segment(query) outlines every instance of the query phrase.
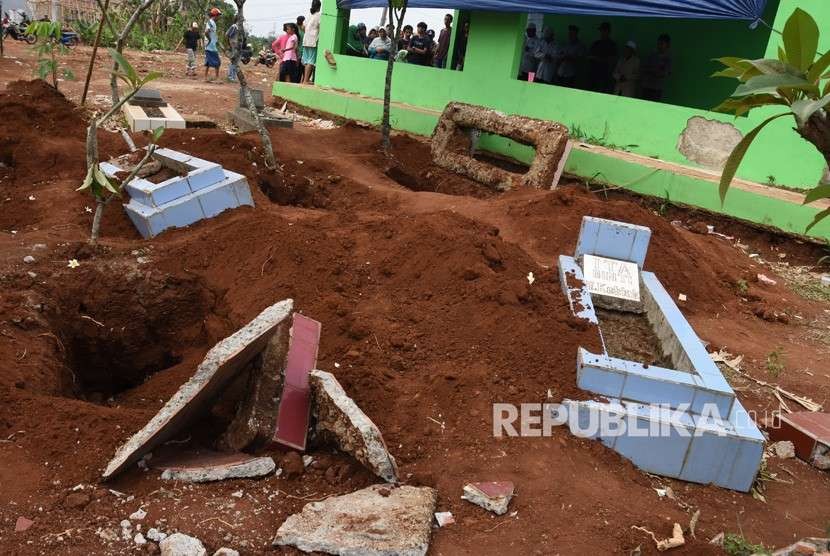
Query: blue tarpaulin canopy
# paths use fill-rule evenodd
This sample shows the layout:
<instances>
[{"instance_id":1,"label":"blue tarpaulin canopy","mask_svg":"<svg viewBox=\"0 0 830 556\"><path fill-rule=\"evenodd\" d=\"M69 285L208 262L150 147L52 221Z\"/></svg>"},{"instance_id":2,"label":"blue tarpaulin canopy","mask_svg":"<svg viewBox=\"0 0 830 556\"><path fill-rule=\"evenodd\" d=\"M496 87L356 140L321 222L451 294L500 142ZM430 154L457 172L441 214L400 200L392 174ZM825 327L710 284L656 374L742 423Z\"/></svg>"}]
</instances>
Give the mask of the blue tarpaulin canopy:
<instances>
[{"instance_id":1,"label":"blue tarpaulin canopy","mask_svg":"<svg viewBox=\"0 0 830 556\"><path fill-rule=\"evenodd\" d=\"M536 1L524 0L511 1L496 0L471 1L467 0L409 0L408 7L417 8L431 8L515 12L608 16L685 18L700 19L731 19L756 21L761 20L767 0L540 0ZM338 0L338 5L342 8L353 9L388 6L387 0Z\"/></svg>"}]
</instances>

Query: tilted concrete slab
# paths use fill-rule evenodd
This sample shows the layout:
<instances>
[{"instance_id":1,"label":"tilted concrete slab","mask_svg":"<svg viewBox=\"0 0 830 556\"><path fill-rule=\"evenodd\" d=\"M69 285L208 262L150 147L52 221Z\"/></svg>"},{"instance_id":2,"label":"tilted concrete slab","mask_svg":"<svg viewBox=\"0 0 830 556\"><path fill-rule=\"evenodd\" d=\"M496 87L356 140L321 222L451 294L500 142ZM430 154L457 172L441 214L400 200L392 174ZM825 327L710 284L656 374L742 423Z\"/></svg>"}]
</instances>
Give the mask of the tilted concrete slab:
<instances>
[{"instance_id":1,"label":"tilted concrete slab","mask_svg":"<svg viewBox=\"0 0 830 556\"><path fill-rule=\"evenodd\" d=\"M646 227L594 217L586 216L582 220L581 228L574 258L578 259L586 254L626 261L635 262L641 270L646 257L652 231Z\"/></svg>"},{"instance_id":2,"label":"tilted concrete slab","mask_svg":"<svg viewBox=\"0 0 830 556\"><path fill-rule=\"evenodd\" d=\"M278 444L301 451L305 450L309 425L311 396L310 391L309 374L316 367L321 329L320 323L296 312L293 318L284 378L284 383L273 441Z\"/></svg>"},{"instance_id":3,"label":"tilted concrete slab","mask_svg":"<svg viewBox=\"0 0 830 556\"><path fill-rule=\"evenodd\" d=\"M380 430L346 393L333 374L314 369L310 375L310 380L313 399L313 411L316 417L316 429L320 436L332 441L343 451L349 454L383 480L392 483L398 482L397 466L394 458L389 452Z\"/></svg>"},{"instance_id":4,"label":"tilted concrete slab","mask_svg":"<svg viewBox=\"0 0 830 556\"><path fill-rule=\"evenodd\" d=\"M171 438L194 419L207 410L210 404L228 383L264 348L279 326L292 312L294 300L286 299L267 308L248 324L213 347L206 355L194 374L147 424L119 448L103 474L105 481L122 471L159 445Z\"/></svg>"}]
</instances>

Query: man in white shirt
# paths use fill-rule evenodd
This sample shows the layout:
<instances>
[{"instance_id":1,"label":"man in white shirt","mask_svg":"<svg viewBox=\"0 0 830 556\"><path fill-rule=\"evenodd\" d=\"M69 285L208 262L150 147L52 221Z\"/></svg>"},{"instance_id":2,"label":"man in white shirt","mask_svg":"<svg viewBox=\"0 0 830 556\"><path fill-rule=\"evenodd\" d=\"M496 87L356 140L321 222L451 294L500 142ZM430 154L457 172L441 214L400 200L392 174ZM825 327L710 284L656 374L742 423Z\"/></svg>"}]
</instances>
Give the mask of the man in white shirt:
<instances>
[{"instance_id":1,"label":"man in white shirt","mask_svg":"<svg viewBox=\"0 0 830 556\"><path fill-rule=\"evenodd\" d=\"M369 46L369 57L373 59L384 60L388 60L389 57L392 51L392 40L388 35L386 28L382 27L378 29L379 36L373 39Z\"/></svg>"},{"instance_id":2,"label":"man in white shirt","mask_svg":"<svg viewBox=\"0 0 830 556\"><path fill-rule=\"evenodd\" d=\"M311 15L305 22L305 31L302 43L302 62L304 69L301 84L308 84L313 82L313 76L316 64L317 48L319 35L321 2L320 0L312 0L310 11Z\"/></svg>"},{"instance_id":3,"label":"man in white shirt","mask_svg":"<svg viewBox=\"0 0 830 556\"><path fill-rule=\"evenodd\" d=\"M537 72L538 62L536 55L540 41L536 33L537 29L535 23L529 23L526 30L526 37L520 65L520 69L519 80L528 81L528 74Z\"/></svg>"}]
</instances>

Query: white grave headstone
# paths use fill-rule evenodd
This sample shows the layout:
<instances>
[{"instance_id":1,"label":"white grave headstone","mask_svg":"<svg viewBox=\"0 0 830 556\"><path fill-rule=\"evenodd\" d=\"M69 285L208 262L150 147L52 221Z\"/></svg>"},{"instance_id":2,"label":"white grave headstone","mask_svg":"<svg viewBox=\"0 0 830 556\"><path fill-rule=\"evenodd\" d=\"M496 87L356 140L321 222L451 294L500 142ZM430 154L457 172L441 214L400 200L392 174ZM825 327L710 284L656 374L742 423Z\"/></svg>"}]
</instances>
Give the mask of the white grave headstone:
<instances>
[{"instance_id":1,"label":"white grave headstone","mask_svg":"<svg viewBox=\"0 0 830 556\"><path fill-rule=\"evenodd\" d=\"M623 261L585 254L583 258L583 272L588 291L593 294L601 295L640 302L639 271L637 264L633 262Z\"/></svg>"}]
</instances>

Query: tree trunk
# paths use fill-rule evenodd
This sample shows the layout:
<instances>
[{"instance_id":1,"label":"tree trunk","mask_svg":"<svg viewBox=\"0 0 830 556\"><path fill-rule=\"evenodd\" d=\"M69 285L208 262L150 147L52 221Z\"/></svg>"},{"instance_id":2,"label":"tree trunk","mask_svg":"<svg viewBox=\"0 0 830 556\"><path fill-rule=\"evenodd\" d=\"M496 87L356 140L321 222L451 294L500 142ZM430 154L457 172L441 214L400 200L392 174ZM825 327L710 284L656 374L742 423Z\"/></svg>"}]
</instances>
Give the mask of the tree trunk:
<instances>
[{"instance_id":1,"label":"tree trunk","mask_svg":"<svg viewBox=\"0 0 830 556\"><path fill-rule=\"evenodd\" d=\"M127 39L132 29L140 17L152 4L155 0L143 0L142 2L132 15L119 35L116 42L116 51L122 53ZM118 70L118 63L114 61L110 82L112 101L113 107L119 102L119 96L117 78L115 74Z\"/></svg>"},{"instance_id":2,"label":"tree trunk","mask_svg":"<svg viewBox=\"0 0 830 556\"><path fill-rule=\"evenodd\" d=\"M238 27L237 33L233 40L231 45L232 51L231 63L237 65L237 77L240 87L240 91L248 109L251 114L261 139L263 148L266 167L270 170L276 170L277 166L272 144L270 137L266 128L259 116L244 73L240 66L241 45L245 45L247 41L244 26L244 16L243 11L245 0L235 0L237 11L236 23Z\"/></svg>"},{"instance_id":3,"label":"tree trunk","mask_svg":"<svg viewBox=\"0 0 830 556\"><path fill-rule=\"evenodd\" d=\"M797 129L800 135L814 146L824 158L828 168L830 168L830 120L823 112L815 112L809 119L804 126ZM830 183L830 171L825 171L822 180L823 183Z\"/></svg>"},{"instance_id":4,"label":"tree trunk","mask_svg":"<svg viewBox=\"0 0 830 556\"><path fill-rule=\"evenodd\" d=\"M400 38L402 25L406 11L407 2L404 3L399 15L396 12L392 0L389 0L389 17L390 21L395 27L392 52L390 51L386 70L382 121L381 126L383 150L386 156L391 156L391 126L390 122L391 100L391 96L393 72L398 43Z\"/></svg>"},{"instance_id":5,"label":"tree trunk","mask_svg":"<svg viewBox=\"0 0 830 556\"><path fill-rule=\"evenodd\" d=\"M100 227L103 213L105 205L105 201L102 199L96 199L96 207L93 219L92 227L91 229L90 244L96 244L99 238L100 234Z\"/></svg>"}]
</instances>

